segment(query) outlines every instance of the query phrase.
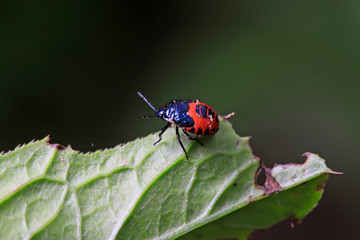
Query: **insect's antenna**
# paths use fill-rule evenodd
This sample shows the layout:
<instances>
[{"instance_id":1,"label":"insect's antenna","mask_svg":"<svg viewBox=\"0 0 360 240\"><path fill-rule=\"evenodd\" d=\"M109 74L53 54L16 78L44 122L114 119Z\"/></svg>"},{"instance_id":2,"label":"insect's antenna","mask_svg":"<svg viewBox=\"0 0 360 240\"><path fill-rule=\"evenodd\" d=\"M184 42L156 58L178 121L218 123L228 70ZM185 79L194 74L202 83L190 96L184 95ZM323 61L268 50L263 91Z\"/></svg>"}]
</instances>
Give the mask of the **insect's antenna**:
<instances>
[{"instance_id":1,"label":"insect's antenna","mask_svg":"<svg viewBox=\"0 0 360 240\"><path fill-rule=\"evenodd\" d=\"M155 111L156 111L155 107L153 107L149 101L139 92L137 92L138 95L142 98L143 98L144 101Z\"/></svg>"},{"instance_id":2,"label":"insect's antenna","mask_svg":"<svg viewBox=\"0 0 360 240\"><path fill-rule=\"evenodd\" d=\"M137 119L151 118L155 117L156 116L151 116L145 115L147 116L138 116Z\"/></svg>"}]
</instances>

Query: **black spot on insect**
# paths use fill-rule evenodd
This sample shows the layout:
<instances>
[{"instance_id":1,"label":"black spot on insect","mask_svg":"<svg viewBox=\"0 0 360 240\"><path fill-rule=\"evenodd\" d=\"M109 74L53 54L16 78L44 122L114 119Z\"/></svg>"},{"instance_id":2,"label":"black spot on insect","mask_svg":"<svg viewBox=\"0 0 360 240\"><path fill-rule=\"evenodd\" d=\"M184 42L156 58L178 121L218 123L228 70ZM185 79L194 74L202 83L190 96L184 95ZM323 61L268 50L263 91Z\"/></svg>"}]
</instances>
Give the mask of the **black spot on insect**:
<instances>
[{"instance_id":1,"label":"black spot on insect","mask_svg":"<svg viewBox=\"0 0 360 240\"><path fill-rule=\"evenodd\" d=\"M200 106L202 105L199 104L197 105L196 106L196 112L199 117L200 117Z\"/></svg>"},{"instance_id":2,"label":"black spot on insect","mask_svg":"<svg viewBox=\"0 0 360 240\"><path fill-rule=\"evenodd\" d=\"M200 127L197 132L197 135L202 135L202 129Z\"/></svg>"},{"instance_id":3,"label":"black spot on insect","mask_svg":"<svg viewBox=\"0 0 360 240\"><path fill-rule=\"evenodd\" d=\"M204 135L207 136L209 135L209 129L205 129Z\"/></svg>"},{"instance_id":4,"label":"black spot on insect","mask_svg":"<svg viewBox=\"0 0 360 240\"><path fill-rule=\"evenodd\" d=\"M209 118L214 118L214 111L210 108L209 107L208 114Z\"/></svg>"},{"instance_id":5,"label":"black spot on insect","mask_svg":"<svg viewBox=\"0 0 360 240\"><path fill-rule=\"evenodd\" d=\"M192 128L187 132L194 133L195 133L195 128L194 127Z\"/></svg>"},{"instance_id":6,"label":"black spot on insect","mask_svg":"<svg viewBox=\"0 0 360 240\"><path fill-rule=\"evenodd\" d=\"M211 134L212 132L212 135L215 134L216 131L213 127Z\"/></svg>"},{"instance_id":7,"label":"black spot on insect","mask_svg":"<svg viewBox=\"0 0 360 240\"><path fill-rule=\"evenodd\" d=\"M216 118L216 122L220 122L219 121L217 114L215 120Z\"/></svg>"},{"instance_id":8,"label":"black spot on insect","mask_svg":"<svg viewBox=\"0 0 360 240\"><path fill-rule=\"evenodd\" d=\"M201 105L201 115L203 118L207 118L207 110L209 108L203 105Z\"/></svg>"}]
</instances>

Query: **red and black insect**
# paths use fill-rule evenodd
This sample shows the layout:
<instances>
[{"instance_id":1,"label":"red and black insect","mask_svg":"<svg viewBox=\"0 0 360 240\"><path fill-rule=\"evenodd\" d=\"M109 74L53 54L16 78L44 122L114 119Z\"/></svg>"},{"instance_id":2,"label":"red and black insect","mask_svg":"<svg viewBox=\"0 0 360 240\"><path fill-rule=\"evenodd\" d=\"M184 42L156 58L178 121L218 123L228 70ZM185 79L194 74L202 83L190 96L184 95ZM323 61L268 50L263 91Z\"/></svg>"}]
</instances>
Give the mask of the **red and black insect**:
<instances>
[{"instance_id":1,"label":"red and black insect","mask_svg":"<svg viewBox=\"0 0 360 240\"><path fill-rule=\"evenodd\" d=\"M159 135L159 139L154 142L154 145L161 141L161 136L170 126L174 125L176 133L177 139L181 147L185 154L186 159L188 160L188 156L185 148L182 143L180 139L179 132L179 128L183 129L184 134L188 139L197 141L200 145L204 146L198 139L189 135L188 132L199 136L200 137L206 136L210 136L214 134L218 131L219 127L219 117L213 109L204 103L202 103L197 100L174 100L159 108L155 109L147 99L139 92L136 93L155 111L155 116L143 116L138 118L144 118L155 117L160 118L168 122L160 132Z\"/></svg>"}]
</instances>

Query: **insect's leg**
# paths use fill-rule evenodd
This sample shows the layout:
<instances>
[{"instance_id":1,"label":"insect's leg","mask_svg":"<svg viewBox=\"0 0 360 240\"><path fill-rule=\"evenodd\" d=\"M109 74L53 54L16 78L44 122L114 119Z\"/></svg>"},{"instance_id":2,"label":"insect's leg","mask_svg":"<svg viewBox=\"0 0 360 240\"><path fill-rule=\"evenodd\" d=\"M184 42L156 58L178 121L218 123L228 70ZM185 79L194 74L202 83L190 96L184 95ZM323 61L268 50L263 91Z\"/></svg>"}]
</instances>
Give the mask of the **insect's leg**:
<instances>
[{"instance_id":1,"label":"insect's leg","mask_svg":"<svg viewBox=\"0 0 360 240\"><path fill-rule=\"evenodd\" d=\"M162 136L161 138L162 135L167 129L168 128L170 127L171 123L168 123L168 124L164 126L162 130L160 131L159 135L159 139L154 142L154 146L155 145L162 140Z\"/></svg>"},{"instance_id":2,"label":"insect's leg","mask_svg":"<svg viewBox=\"0 0 360 240\"><path fill-rule=\"evenodd\" d=\"M181 141L180 138L178 127L176 125L176 133L177 139L181 147L185 154L186 160L188 160L188 156L186 150Z\"/></svg>"},{"instance_id":3,"label":"insect's leg","mask_svg":"<svg viewBox=\"0 0 360 240\"><path fill-rule=\"evenodd\" d=\"M182 129L184 134L188 139L197 141L202 147L204 145L196 138L190 136L184 129L185 128Z\"/></svg>"}]
</instances>

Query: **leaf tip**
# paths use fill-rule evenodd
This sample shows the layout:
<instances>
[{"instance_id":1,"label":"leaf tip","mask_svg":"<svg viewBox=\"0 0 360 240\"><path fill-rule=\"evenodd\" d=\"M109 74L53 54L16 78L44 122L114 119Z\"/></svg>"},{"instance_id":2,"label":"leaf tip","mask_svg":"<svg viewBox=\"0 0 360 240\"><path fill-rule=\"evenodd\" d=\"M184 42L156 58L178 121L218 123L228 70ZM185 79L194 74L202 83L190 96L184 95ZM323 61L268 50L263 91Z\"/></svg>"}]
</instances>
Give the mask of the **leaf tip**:
<instances>
[{"instance_id":1,"label":"leaf tip","mask_svg":"<svg viewBox=\"0 0 360 240\"><path fill-rule=\"evenodd\" d=\"M325 160L323 159L317 154L309 152L306 152L301 155L304 157L306 157L306 160L304 164L305 164L309 161L314 160L312 159L316 158L321 161L325 164ZM339 172L331 170L330 168L326 167L327 169L328 170L324 173L339 175L343 174L343 172Z\"/></svg>"}]
</instances>

